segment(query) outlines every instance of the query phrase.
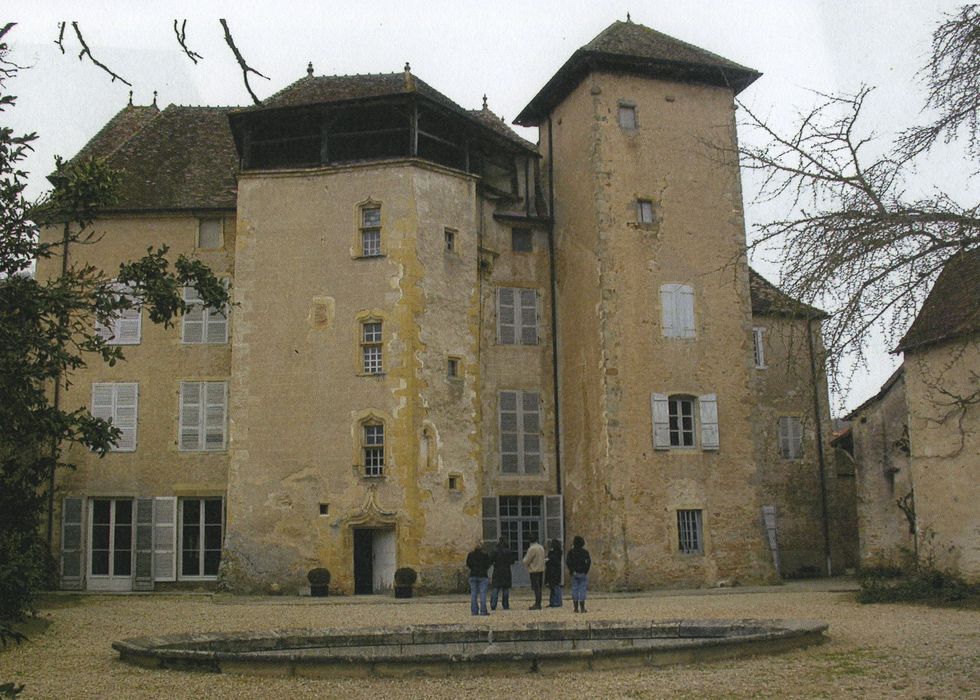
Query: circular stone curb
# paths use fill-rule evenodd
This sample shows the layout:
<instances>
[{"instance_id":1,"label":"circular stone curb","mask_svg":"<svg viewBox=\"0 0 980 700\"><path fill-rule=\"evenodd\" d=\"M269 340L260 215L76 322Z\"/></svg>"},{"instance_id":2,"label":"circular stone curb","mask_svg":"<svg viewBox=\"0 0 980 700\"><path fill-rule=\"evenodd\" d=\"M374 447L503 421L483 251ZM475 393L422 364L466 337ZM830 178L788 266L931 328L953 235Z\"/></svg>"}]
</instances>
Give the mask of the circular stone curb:
<instances>
[{"instance_id":1,"label":"circular stone curb","mask_svg":"<svg viewBox=\"0 0 980 700\"><path fill-rule=\"evenodd\" d=\"M731 620L597 621L582 623L546 622L496 630L474 625L422 625L384 628L297 630L226 634L210 633L135 638L112 643L122 661L144 667L275 676L295 676L315 678L433 676L507 674L672 665L779 652L823 642L828 625L816 620Z\"/></svg>"}]
</instances>

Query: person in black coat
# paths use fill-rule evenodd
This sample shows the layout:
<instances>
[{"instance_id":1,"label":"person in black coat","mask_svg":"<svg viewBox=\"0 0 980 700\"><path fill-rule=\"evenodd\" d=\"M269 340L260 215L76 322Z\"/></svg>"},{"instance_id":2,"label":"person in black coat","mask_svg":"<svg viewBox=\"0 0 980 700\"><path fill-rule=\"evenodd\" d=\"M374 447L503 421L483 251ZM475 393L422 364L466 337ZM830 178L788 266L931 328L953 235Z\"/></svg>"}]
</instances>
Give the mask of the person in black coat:
<instances>
[{"instance_id":1,"label":"person in black coat","mask_svg":"<svg viewBox=\"0 0 980 700\"><path fill-rule=\"evenodd\" d=\"M571 574L571 582L572 596L575 612L586 613L585 603L587 592L587 576L591 566L591 559L588 551L584 547L584 539L576 535L573 540L573 546L566 558L566 564Z\"/></svg>"},{"instance_id":2,"label":"person in black coat","mask_svg":"<svg viewBox=\"0 0 980 700\"><path fill-rule=\"evenodd\" d=\"M550 593L549 607L562 607L562 573L563 551L561 543L558 539L553 539L547 554L544 579L545 584L549 587Z\"/></svg>"},{"instance_id":3,"label":"person in black coat","mask_svg":"<svg viewBox=\"0 0 980 700\"><path fill-rule=\"evenodd\" d=\"M486 604L488 581L488 571L492 563L490 556L484 551L482 542L478 541L466 558L466 566L469 570L469 579L471 594L471 615L489 615Z\"/></svg>"},{"instance_id":4,"label":"person in black coat","mask_svg":"<svg viewBox=\"0 0 980 700\"><path fill-rule=\"evenodd\" d=\"M506 538L500 537L492 557L493 567L491 582L492 589L490 603L491 610L496 610L499 596L504 610L509 610L509 592L512 585L512 566L517 560L515 553L509 549Z\"/></svg>"}]
</instances>

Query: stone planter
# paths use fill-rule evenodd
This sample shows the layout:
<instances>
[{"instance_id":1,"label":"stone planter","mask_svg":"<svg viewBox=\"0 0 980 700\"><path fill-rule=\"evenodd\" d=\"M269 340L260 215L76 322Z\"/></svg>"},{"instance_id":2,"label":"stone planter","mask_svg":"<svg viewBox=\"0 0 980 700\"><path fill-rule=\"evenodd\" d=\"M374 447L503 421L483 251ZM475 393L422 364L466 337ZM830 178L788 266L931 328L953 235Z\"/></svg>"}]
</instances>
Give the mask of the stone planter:
<instances>
[{"instance_id":1,"label":"stone planter","mask_svg":"<svg viewBox=\"0 0 980 700\"><path fill-rule=\"evenodd\" d=\"M394 588L394 594L395 598L413 598L413 586L395 585Z\"/></svg>"},{"instance_id":2,"label":"stone planter","mask_svg":"<svg viewBox=\"0 0 980 700\"><path fill-rule=\"evenodd\" d=\"M311 583L310 590L311 597L327 597L328 595L329 589L328 585L312 585Z\"/></svg>"}]
</instances>

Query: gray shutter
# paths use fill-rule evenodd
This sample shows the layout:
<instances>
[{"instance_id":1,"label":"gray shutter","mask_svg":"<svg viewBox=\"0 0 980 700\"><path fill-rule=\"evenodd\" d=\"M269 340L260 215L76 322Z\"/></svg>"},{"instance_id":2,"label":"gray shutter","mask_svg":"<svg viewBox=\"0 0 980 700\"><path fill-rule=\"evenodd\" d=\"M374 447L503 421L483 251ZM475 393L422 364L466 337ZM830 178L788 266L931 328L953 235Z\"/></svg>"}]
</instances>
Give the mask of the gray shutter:
<instances>
[{"instance_id":1,"label":"gray shutter","mask_svg":"<svg viewBox=\"0 0 980 700\"><path fill-rule=\"evenodd\" d=\"M207 382L205 386L204 397L206 401L204 416L204 450L221 450L225 448L227 389L227 382Z\"/></svg>"},{"instance_id":2,"label":"gray shutter","mask_svg":"<svg viewBox=\"0 0 980 700\"><path fill-rule=\"evenodd\" d=\"M679 334L678 321L676 318L676 307L674 299L674 291L677 285L671 284L665 284L660 287L661 317L662 335L666 337L674 337Z\"/></svg>"},{"instance_id":3,"label":"gray shutter","mask_svg":"<svg viewBox=\"0 0 980 700\"><path fill-rule=\"evenodd\" d=\"M538 298L537 291L533 289L522 289L520 292L520 343L523 345L534 345L538 343Z\"/></svg>"},{"instance_id":4,"label":"gray shutter","mask_svg":"<svg viewBox=\"0 0 980 700\"><path fill-rule=\"evenodd\" d=\"M501 391L498 396L498 412L500 437L501 469L502 473L518 473L520 466L520 435L518 402L519 392L509 391Z\"/></svg>"},{"instance_id":5,"label":"gray shutter","mask_svg":"<svg viewBox=\"0 0 980 700\"><path fill-rule=\"evenodd\" d=\"M180 450L197 450L202 449L201 430L202 414L204 410L202 398L203 382L182 382L180 390L179 446Z\"/></svg>"},{"instance_id":6,"label":"gray shutter","mask_svg":"<svg viewBox=\"0 0 980 700\"><path fill-rule=\"evenodd\" d=\"M185 285L183 292L183 300L191 305L182 318L182 342L186 344L204 343L204 336L205 314L203 306L199 303L200 297L196 289Z\"/></svg>"},{"instance_id":7,"label":"gray shutter","mask_svg":"<svg viewBox=\"0 0 980 700\"><path fill-rule=\"evenodd\" d=\"M802 455L803 438L802 431L802 422L797 418L794 417L790 419L790 436L791 456L794 458L800 458Z\"/></svg>"},{"instance_id":8,"label":"gray shutter","mask_svg":"<svg viewBox=\"0 0 980 700\"><path fill-rule=\"evenodd\" d=\"M541 432L540 409L540 395L536 392L521 392L520 446L521 450L520 461L523 467L520 471L526 474L538 474L541 469L541 463L540 436Z\"/></svg>"},{"instance_id":9,"label":"gray shutter","mask_svg":"<svg viewBox=\"0 0 980 700\"><path fill-rule=\"evenodd\" d=\"M497 309L498 343L508 345L516 343L516 310L515 289L502 287L498 289Z\"/></svg>"},{"instance_id":10,"label":"gray shutter","mask_svg":"<svg viewBox=\"0 0 980 700\"><path fill-rule=\"evenodd\" d=\"M211 344L222 344L227 343L228 337L228 329L227 306L220 309L207 309L205 313L206 323L206 327L205 342Z\"/></svg>"},{"instance_id":11,"label":"gray shutter","mask_svg":"<svg viewBox=\"0 0 980 700\"><path fill-rule=\"evenodd\" d=\"M719 435L717 405L717 398L715 394L707 394L699 397L701 428L701 448L704 450L719 450Z\"/></svg>"},{"instance_id":12,"label":"gray shutter","mask_svg":"<svg viewBox=\"0 0 980 700\"><path fill-rule=\"evenodd\" d=\"M91 412L94 417L109 421L113 421L114 392L112 383L92 383L92 405Z\"/></svg>"},{"instance_id":13,"label":"gray shutter","mask_svg":"<svg viewBox=\"0 0 980 700\"><path fill-rule=\"evenodd\" d=\"M114 391L114 398L113 425L120 429L121 433L115 449L117 451L135 451L137 444L138 398L138 383L121 383L113 385Z\"/></svg>"},{"instance_id":14,"label":"gray shutter","mask_svg":"<svg viewBox=\"0 0 980 700\"><path fill-rule=\"evenodd\" d=\"M563 515L562 516L563 503L563 499L562 495L550 495L544 497L545 513L545 538L549 541L553 539L557 539L564 544L564 535L562 527Z\"/></svg>"},{"instance_id":15,"label":"gray shutter","mask_svg":"<svg viewBox=\"0 0 980 700\"><path fill-rule=\"evenodd\" d=\"M694 292L691 287L684 285L679 285L675 294L675 301L677 310L676 317L679 324L679 335L683 337L695 337L694 300Z\"/></svg>"},{"instance_id":16,"label":"gray shutter","mask_svg":"<svg viewBox=\"0 0 980 700\"><path fill-rule=\"evenodd\" d=\"M780 555L778 543L777 516L776 506L772 505L762 505L763 522L766 530L767 538L773 559L774 565L777 575L780 575Z\"/></svg>"},{"instance_id":17,"label":"gray shutter","mask_svg":"<svg viewBox=\"0 0 980 700\"><path fill-rule=\"evenodd\" d=\"M83 572L84 556L84 499L77 497L65 497L62 502L61 562L61 588L67 590L82 590L84 578Z\"/></svg>"},{"instance_id":18,"label":"gray shutter","mask_svg":"<svg viewBox=\"0 0 980 700\"><path fill-rule=\"evenodd\" d=\"M176 521L177 497L155 497L153 504L153 563L154 581L176 581Z\"/></svg>"},{"instance_id":19,"label":"gray shutter","mask_svg":"<svg viewBox=\"0 0 980 700\"><path fill-rule=\"evenodd\" d=\"M482 535L484 542L491 543L495 543L499 538L498 501L497 497L482 497Z\"/></svg>"},{"instance_id":20,"label":"gray shutter","mask_svg":"<svg viewBox=\"0 0 980 700\"><path fill-rule=\"evenodd\" d=\"M653 424L653 440L654 448L658 450L666 450L670 448L669 422L669 411L668 398L666 394L653 393L651 396L652 420Z\"/></svg>"},{"instance_id":21,"label":"gray shutter","mask_svg":"<svg viewBox=\"0 0 980 700\"><path fill-rule=\"evenodd\" d=\"M133 585L133 590L144 591L153 590L153 498L136 498L135 537L135 573Z\"/></svg>"}]
</instances>

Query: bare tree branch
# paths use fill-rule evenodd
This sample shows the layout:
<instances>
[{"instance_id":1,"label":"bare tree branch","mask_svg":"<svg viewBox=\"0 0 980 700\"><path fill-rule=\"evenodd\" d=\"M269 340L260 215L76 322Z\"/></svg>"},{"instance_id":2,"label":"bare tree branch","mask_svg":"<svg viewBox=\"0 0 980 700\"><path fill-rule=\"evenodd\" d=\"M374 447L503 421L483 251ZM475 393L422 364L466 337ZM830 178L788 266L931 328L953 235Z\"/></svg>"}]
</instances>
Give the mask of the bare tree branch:
<instances>
[{"instance_id":1,"label":"bare tree branch","mask_svg":"<svg viewBox=\"0 0 980 700\"><path fill-rule=\"evenodd\" d=\"M112 82L118 80L132 88L132 84L111 70L106 65L95 59L85 41L77 22L73 21L71 24L82 48L78 56L79 60L83 60L86 55L93 64L100 68L112 77Z\"/></svg>"},{"instance_id":2,"label":"bare tree branch","mask_svg":"<svg viewBox=\"0 0 980 700\"><path fill-rule=\"evenodd\" d=\"M67 23L64 21L58 23L59 28L59 32L58 39L54 42L59 48L62 54L65 54L65 50L63 45L65 29Z\"/></svg>"},{"instance_id":3,"label":"bare tree branch","mask_svg":"<svg viewBox=\"0 0 980 700\"><path fill-rule=\"evenodd\" d=\"M250 86L248 77L249 73L253 73L258 76L268 80L269 78L248 65L236 46L233 39L226 20L222 19L219 20L224 30L225 40L233 53L243 73L243 79L247 90L255 104L260 104L261 100L257 97Z\"/></svg>"},{"instance_id":4,"label":"bare tree branch","mask_svg":"<svg viewBox=\"0 0 980 700\"><path fill-rule=\"evenodd\" d=\"M203 56L189 49L186 43L186 29L187 19L184 20L178 29L178 20L175 19L173 26L176 37L179 44L184 53L191 59L194 64L197 64L198 60L199 59L203 60Z\"/></svg>"}]
</instances>

